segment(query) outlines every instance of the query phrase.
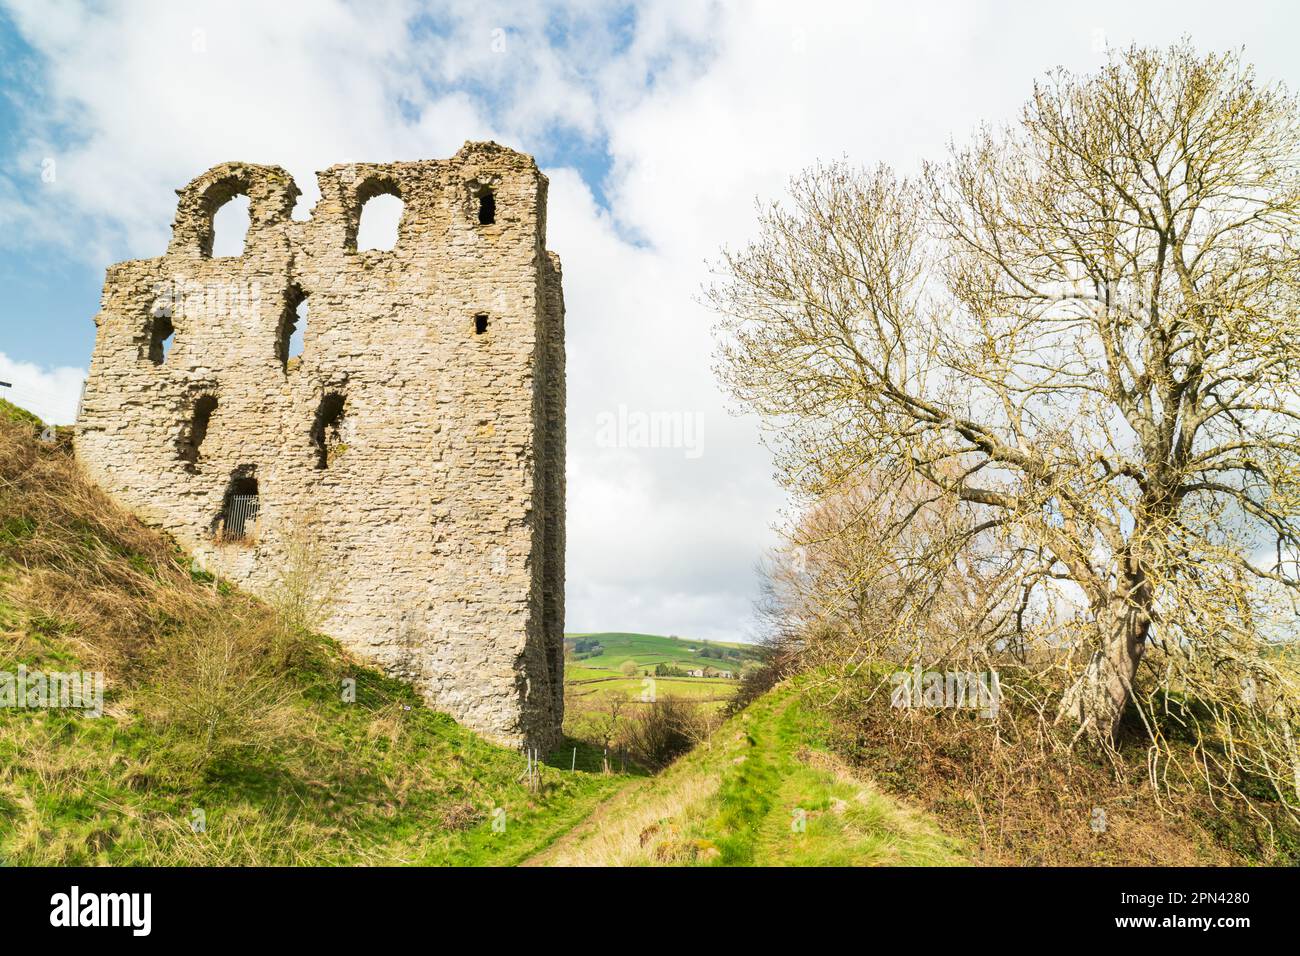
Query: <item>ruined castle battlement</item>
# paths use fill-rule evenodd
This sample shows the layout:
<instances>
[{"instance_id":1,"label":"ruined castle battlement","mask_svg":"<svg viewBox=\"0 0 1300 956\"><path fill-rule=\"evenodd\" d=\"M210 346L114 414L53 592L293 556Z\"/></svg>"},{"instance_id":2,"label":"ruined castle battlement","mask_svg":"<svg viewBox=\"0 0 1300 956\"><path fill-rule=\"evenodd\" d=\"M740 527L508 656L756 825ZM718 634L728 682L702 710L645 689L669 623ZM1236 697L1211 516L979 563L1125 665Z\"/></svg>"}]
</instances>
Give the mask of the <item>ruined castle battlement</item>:
<instances>
[{"instance_id":1,"label":"ruined castle battlement","mask_svg":"<svg viewBox=\"0 0 1300 956\"><path fill-rule=\"evenodd\" d=\"M565 424L564 312L559 260L545 249L547 181L531 158L493 143L467 143L451 160L339 165L318 173L321 198L306 221L291 218L300 190L282 168L227 162L180 189L172 239L164 256L115 264L107 272L92 363L77 424L77 454L91 476L121 503L168 531L217 573L259 594L276 588L306 528L320 553L333 599L325 629L351 649L418 687L428 703L498 741L548 746L558 739L563 703ZM356 250L362 206L381 193L403 201L397 243L391 251ZM243 256L213 258L213 217L222 204L247 194L250 220ZM302 355L292 355L295 330L301 333Z\"/></svg>"}]
</instances>

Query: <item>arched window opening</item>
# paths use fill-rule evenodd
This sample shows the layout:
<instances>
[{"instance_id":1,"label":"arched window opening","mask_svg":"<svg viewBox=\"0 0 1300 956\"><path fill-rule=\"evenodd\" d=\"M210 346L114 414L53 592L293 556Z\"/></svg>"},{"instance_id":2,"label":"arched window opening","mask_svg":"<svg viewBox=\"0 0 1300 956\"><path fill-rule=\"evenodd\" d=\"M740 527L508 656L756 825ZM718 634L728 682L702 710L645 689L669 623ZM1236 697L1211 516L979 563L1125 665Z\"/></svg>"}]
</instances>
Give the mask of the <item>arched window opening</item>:
<instances>
[{"instance_id":1,"label":"arched window opening","mask_svg":"<svg viewBox=\"0 0 1300 956\"><path fill-rule=\"evenodd\" d=\"M495 224L496 205L493 191L489 188L484 188L478 195L478 220L481 225Z\"/></svg>"},{"instance_id":2,"label":"arched window opening","mask_svg":"<svg viewBox=\"0 0 1300 956\"><path fill-rule=\"evenodd\" d=\"M244 194L237 194L219 207L213 218L212 257L238 257L244 254L250 222L250 198Z\"/></svg>"},{"instance_id":3,"label":"arched window opening","mask_svg":"<svg viewBox=\"0 0 1300 956\"><path fill-rule=\"evenodd\" d=\"M198 397L194 403L191 419L178 444L179 457L192 465L198 462L200 455L200 448L207 434L211 418L217 407L218 403L216 396L206 394Z\"/></svg>"},{"instance_id":4,"label":"arched window opening","mask_svg":"<svg viewBox=\"0 0 1300 956\"><path fill-rule=\"evenodd\" d=\"M290 363L300 359L303 354L308 311L307 296L300 287L294 285L289 288L277 333L276 354L283 368L287 371L290 367Z\"/></svg>"},{"instance_id":5,"label":"arched window opening","mask_svg":"<svg viewBox=\"0 0 1300 956\"><path fill-rule=\"evenodd\" d=\"M148 356L151 362L156 365L164 364L174 341L174 327L169 313L162 313L154 316L150 324L150 333L148 351Z\"/></svg>"},{"instance_id":6,"label":"arched window opening","mask_svg":"<svg viewBox=\"0 0 1300 956\"><path fill-rule=\"evenodd\" d=\"M291 221L298 222L309 222L312 218L312 210L320 195L312 191L306 191L299 195L290 214Z\"/></svg>"},{"instance_id":7,"label":"arched window opening","mask_svg":"<svg viewBox=\"0 0 1300 956\"><path fill-rule=\"evenodd\" d=\"M346 451L342 433L344 417L345 397L338 393L329 393L322 398L314 419L310 435L316 455L316 468L327 469Z\"/></svg>"},{"instance_id":8,"label":"arched window opening","mask_svg":"<svg viewBox=\"0 0 1300 956\"><path fill-rule=\"evenodd\" d=\"M221 540L229 542L248 541L253 537L260 508L259 490L256 478L246 470L236 473L229 485L225 496L219 521L218 534Z\"/></svg>"},{"instance_id":9,"label":"arched window opening","mask_svg":"<svg viewBox=\"0 0 1300 956\"><path fill-rule=\"evenodd\" d=\"M399 234L399 226L404 210L404 204L398 196L386 192L375 195L364 202L361 209L357 235L357 247L359 251L367 250L390 251L395 248Z\"/></svg>"},{"instance_id":10,"label":"arched window opening","mask_svg":"<svg viewBox=\"0 0 1300 956\"><path fill-rule=\"evenodd\" d=\"M485 312L474 315L474 330L476 335L481 335L486 333L488 326L488 316Z\"/></svg>"}]
</instances>

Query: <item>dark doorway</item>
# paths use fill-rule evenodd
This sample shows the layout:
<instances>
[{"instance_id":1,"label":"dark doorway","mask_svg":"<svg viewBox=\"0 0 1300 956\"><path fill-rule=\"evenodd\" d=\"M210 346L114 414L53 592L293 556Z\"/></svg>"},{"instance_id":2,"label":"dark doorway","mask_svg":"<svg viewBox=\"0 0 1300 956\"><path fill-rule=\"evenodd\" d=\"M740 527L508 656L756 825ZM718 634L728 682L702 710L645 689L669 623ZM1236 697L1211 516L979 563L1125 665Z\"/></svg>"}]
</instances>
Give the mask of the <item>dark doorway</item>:
<instances>
[{"instance_id":1,"label":"dark doorway","mask_svg":"<svg viewBox=\"0 0 1300 956\"><path fill-rule=\"evenodd\" d=\"M226 541L246 541L250 539L255 529L260 507L258 483L255 477L248 475L237 475L231 481L224 500L220 522L220 537Z\"/></svg>"}]
</instances>

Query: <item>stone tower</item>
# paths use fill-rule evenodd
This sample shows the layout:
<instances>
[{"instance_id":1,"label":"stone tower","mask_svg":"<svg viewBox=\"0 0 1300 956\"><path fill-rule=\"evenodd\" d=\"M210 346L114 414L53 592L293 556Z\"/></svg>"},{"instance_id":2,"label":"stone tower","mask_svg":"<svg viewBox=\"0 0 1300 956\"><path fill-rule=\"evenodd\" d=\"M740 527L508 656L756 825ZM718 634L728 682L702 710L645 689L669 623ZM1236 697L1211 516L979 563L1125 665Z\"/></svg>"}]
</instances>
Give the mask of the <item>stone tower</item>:
<instances>
[{"instance_id":1,"label":"stone tower","mask_svg":"<svg viewBox=\"0 0 1300 956\"><path fill-rule=\"evenodd\" d=\"M291 218L299 189L282 168L227 162L181 188L171 243L163 257L117 263L107 271L91 368L77 425L77 454L91 476L126 507L169 532L213 571L256 593L268 594L294 569L317 572L332 598L325 630L358 654L417 686L429 704L500 743L550 746L558 740L563 706L565 395L564 313L559 259L545 248L547 180L530 157L492 143L468 143L450 160L334 166L318 174L321 199L306 221ZM392 251L356 250L362 205L383 193L404 203ZM241 257L213 257L213 216L222 205L241 193L249 198L249 228ZM302 354L292 355L295 330L301 334Z\"/></svg>"}]
</instances>

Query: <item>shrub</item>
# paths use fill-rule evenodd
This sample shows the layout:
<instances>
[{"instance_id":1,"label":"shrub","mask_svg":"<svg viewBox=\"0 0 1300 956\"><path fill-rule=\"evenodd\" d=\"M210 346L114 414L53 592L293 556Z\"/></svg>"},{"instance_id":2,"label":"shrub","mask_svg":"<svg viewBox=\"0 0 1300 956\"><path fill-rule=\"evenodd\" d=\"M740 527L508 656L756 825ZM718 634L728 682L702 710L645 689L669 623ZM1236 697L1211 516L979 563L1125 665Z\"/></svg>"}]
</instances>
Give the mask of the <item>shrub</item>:
<instances>
[{"instance_id":1,"label":"shrub","mask_svg":"<svg viewBox=\"0 0 1300 956\"><path fill-rule=\"evenodd\" d=\"M624 724L623 733L624 744L638 763L653 770L661 769L690 750L708 731L707 722L693 704L674 697L666 697L657 700L642 708Z\"/></svg>"},{"instance_id":2,"label":"shrub","mask_svg":"<svg viewBox=\"0 0 1300 956\"><path fill-rule=\"evenodd\" d=\"M172 635L152 663L152 682L140 703L144 715L170 743L181 765L196 770L237 750L270 750L283 744L291 729L289 705L297 693L276 662L274 624L265 617L219 617L212 615Z\"/></svg>"}]
</instances>

